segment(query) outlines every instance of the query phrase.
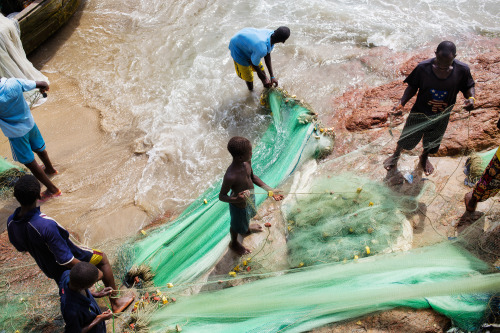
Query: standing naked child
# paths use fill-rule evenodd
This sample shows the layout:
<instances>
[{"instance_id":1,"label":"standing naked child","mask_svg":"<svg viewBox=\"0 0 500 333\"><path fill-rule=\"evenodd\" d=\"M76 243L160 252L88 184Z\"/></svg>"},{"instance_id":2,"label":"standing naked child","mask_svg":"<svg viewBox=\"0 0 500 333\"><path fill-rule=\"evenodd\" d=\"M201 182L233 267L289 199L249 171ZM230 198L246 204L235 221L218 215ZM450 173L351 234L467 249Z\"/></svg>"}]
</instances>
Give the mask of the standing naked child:
<instances>
[{"instance_id":1,"label":"standing naked child","mask_svg":"<svg viewBox=\"0 0 500 333\"><path fill-rule=\"evenodd\" d=\"M255 202L255 195L249 192L254 189L254 184L269 192L274 190L264 183L258 176L254 175L251 164L252 150L252 145L248 139L241 137L234 137L230 139L227 147L233 159L224 176L219 196L219 200L229 203L229 207L231 218L230 230L231 238L230 248L240 255L249 254L251 251L243 246L238 240L238 234L245 236L251 233L262 231L262 226L255 224L250 224L250 219L256 215ZM279 201L283 199L283 195L273 194L274 200ZM231 196L227 195L231 189Z\"/></svg>"}]
</instances>

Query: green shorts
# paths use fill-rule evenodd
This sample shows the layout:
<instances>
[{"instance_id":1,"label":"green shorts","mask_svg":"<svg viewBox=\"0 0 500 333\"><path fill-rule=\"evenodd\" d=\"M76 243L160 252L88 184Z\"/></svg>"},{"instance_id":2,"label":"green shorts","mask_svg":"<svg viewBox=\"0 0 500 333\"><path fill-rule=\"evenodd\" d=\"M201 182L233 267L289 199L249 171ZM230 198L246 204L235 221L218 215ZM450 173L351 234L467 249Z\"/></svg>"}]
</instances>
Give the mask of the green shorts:
<instances>
[{"instance_id":1,"label":"green shorts","mask_svg":"<svg viewBox=\"0 0 500 333\"><path fill-rule=\"evenodd\" d=\"M236 232L240 234L247 234L249 229L250 220L257 214L255 203L255 195L252 194L249 198L251 202L246 204L248 205L244 208L240 208L232 204L229 204L229 207L231 219L231 230Z\"/></svg>"}]
</instances>

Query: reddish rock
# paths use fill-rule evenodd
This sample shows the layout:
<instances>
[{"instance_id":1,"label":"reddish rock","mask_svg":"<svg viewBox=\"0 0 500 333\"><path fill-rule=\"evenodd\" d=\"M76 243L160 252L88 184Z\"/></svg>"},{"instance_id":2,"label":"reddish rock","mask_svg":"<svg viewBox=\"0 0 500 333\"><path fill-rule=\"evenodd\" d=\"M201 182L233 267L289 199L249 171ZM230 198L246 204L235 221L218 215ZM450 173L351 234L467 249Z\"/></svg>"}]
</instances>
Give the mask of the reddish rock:
<instances>
[{"instance_id":1,"label":"reddish rock","mask_svg":"<svg viewBox=\"0 0 500 333\"><path fill-rule=\"evenodd\" d=\"M460 92L457 98L457 102L438 155L445 156L463 154L470 150L478 151L497 146L500 141L500 132L496 126L500 112L500 52L496 51L483 54L470 59L461 60L470 65L472 74L476 82L476 109L470 113L462 109L464 98ZM405 115L388 117L388 113L398 102L401 97L406 86L401 79L376 87L355 88L347 91L340 97L336 101L334 116L326 120L327 126L333 127L337 134L336 150L335 155L344 154L354 149L359 145L375 139L384 134L382 129L396 126L405 121L407 113L413 105L415 97L405 106ZM426 58L423 54L418 54L409 59L400 68L401 75L408 75L417 64ZM347 130L348 134L342 136Z\"/></svg>"}]
</instances>

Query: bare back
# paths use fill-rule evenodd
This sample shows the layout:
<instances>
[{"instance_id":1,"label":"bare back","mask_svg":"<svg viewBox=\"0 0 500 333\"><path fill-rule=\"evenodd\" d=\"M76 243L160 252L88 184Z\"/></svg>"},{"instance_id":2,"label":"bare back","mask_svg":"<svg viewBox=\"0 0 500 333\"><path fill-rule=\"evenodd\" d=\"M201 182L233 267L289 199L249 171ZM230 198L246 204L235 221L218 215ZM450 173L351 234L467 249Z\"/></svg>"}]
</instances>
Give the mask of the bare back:
<instances>
[{"instance_id":1,"label":"bare back","mask_svg":"<svg viewBox=\"0 0 500 333\"><path fill-rule=\"evenodd\" d=\"M236 198L239 193L248 190L254 189L254 184L252 178L253 173L252 168L250 162L246 162L238 163L233 162L228 168L224 176L223 183L221 187L221 194L227 195L230 189L231 191L230 199ZM232 202L235 206L243 208L246 206L246 201L240 202Z\"/></svg>"}]
</instances>

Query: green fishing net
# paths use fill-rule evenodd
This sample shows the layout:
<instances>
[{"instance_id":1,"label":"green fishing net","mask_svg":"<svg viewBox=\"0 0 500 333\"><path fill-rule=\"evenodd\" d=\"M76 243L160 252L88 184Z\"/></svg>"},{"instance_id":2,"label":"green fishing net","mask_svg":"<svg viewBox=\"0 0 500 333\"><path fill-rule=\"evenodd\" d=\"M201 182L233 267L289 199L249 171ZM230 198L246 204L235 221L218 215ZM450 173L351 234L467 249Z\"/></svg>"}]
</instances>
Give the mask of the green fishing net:
<instances>
[{"instance_id":1,"label":"green fishing net","mask_svg":"<svg viewBox=\"0 0 500 333\"><path fill-rule=\"evenodd\" d=\"M467 180L472 187L479 179L482 175L486 168L497 151L498 147L492 149L484 152L478 152L480 153L475 152L471 153L470 157L466 160L464 171L467 176Z\"/></svg>"},{"instance_id":2,"label":"green fishing net","mask_svg":"<svg viewBox=\"0 0 500 333\"><path fill-rule=\"evenodd\" d=\"M500 290L500 280L491 266L465 250L460 242L449 242L404 252L412 248L412 226L408 220L422 202L435 200L435 185L422 179L406 193L394 191L381 182L370 178L373 171L367 166L370 154L377 154L384 144L376 141L348 155L327 163L342 165L343 170L334 175L308 162L324 155L321 150L321 132L315 122L315 115L302 104L278 91L270 91L267 96L274 120L256 146L252 162L255 173L271 186L276 187L294 171L294 180L282 205L285 240L281 246L270 228L265 229L266 237L251 254L242 258L226 272L217 269L207 276L225 251L228 243L229 214L227 204L217 201L220 183L216 183L173 222L154 230L125 247L120 261L126 272L133 263L133 268L146 267L151 272L153 284L143 289L150 291L156 288L176 300L147 313L150 331L225 332L297 332L395 307L431 308L451 318L455 326L465 330L476 330L484 320L491 294ZM430 125L443 132L449 113L431 118L419 115L411 131L403 133L403 140ZM266 194L255 189L257 207L266 199ZM300 159L303 166L297 168Z\"/></svg>"},{"instance_id":3,"label":"green fishing net","mask_svg":"<svg viewBox=\"0 0 500 333\"><path fill-rule=\"evenodd\" d=\"M221 184L219 180L189 206L175 221L150 232L148 236L141 239L136 239L123 248L119 265L127 271L134 265L138 266L145 265L149 266L154 274L154 285L162 286L168 283L188 283L195 280L212 268L226 250L229 242L229 224L230 220L228 204L218 200ZM294 171L300 163L319 155L323 149L329 149L332 143L325 131L321 133L313 120L314 114L297 100L276 89L271 89L261 102L268 104L272 112L272 121L266 131L254 146L252 161L253 171L269 186L276 187ZM267 198L267 193L255 195L257 207Z\"/></svg>"},{"instance_id":4,"label":"green fishing net","mask_svg":"<svg viewBox=\"0 0 500 333\"><path fill-rule=\"evenodd\" d=\"M292 201L284 203L283 209L286 213L288 236L288 260L291 267L349 260L386 252L407 250L411 248L412 230L403 212L410 212L416 210L418 203L418 196L403 196L395 193L386 186L367 178L348 173L343 173L339 175L318 177L310 183L304 194L295 194Z\"/></svg>"},{"instance_id":5,"label":"green fishing net","mask_svg":"<svg viewBox=\"0 0 500 333\"><path fill-rule=\"evenodd\" d=\"M153 332L162 332L180 325L184 332L301 332L329 323L355 318L374 312L402 306L417 308L431 308L452 318L454 325L466 330L473 330L478 328L486 311L491 290L500 290L500 280L496 274L490 274L489 266L460 247L450 243L417 249L404 253L396 253L350 261L346 264L338 263L319 265L297 269L250 283L218 291L202 293L181 299L155 313L150 324Z\"/></svg>"},{"instance_id":6,"label":"green fishing net","mask_svg":"<svg viewBox=\"0 0 500 333\"><path fill-rule=\"evenodd\" d=\"M15 165L7 161L6 159L0 158L0 198L6 198L11 196L13 187L18 178L27 173L23 168Z\"/></svg>"},{"instance_id":7,"label":"green fishing net","mask_svg":"<svg viewBox=\"0 0 500 333\"><path fill-rule=\"evenodd\" d=\"M412 250L413 226L409 220L418 211L442 198L442 215L434 218L430 223L444 221L456 201L430 180L410 175L396 191L380 180L375 165L381 167L381 163L375 159L389 142L382 138L373 141L349 154L319 164L314 160L323 158L332 148L332 133L317 122L316 115L306 104L278 89L271 89L263 95L262 103L271 109L272 120L264 134L254 144L252 163L254 172L272 187L282 187L286 182L285 200L277 206L262 189L254 189L259 222L272 221L272 227L265 228L251 254L224 265L219 262L227 250L229 242L229 205L218 200L221 181L216 181L174 220L158 227L150 229L128 241L118 249L115 273L140 290L133 314L125 313L115 320L121 332L301 332L331 323L357 318L372 313L398 307L431 308L451 318L453 325L464 330L478 330L488 312L491 295L500 291L500 278L491 264L498 258L498 247L493 239L483 239L485 220L477 221L458 239ZM413 130L421 130L427 120L423 119ZM270 218L269 206L278 212ZM5 293L5 300L11 298L12 293Z\"/></svg>"}]
</instances>

